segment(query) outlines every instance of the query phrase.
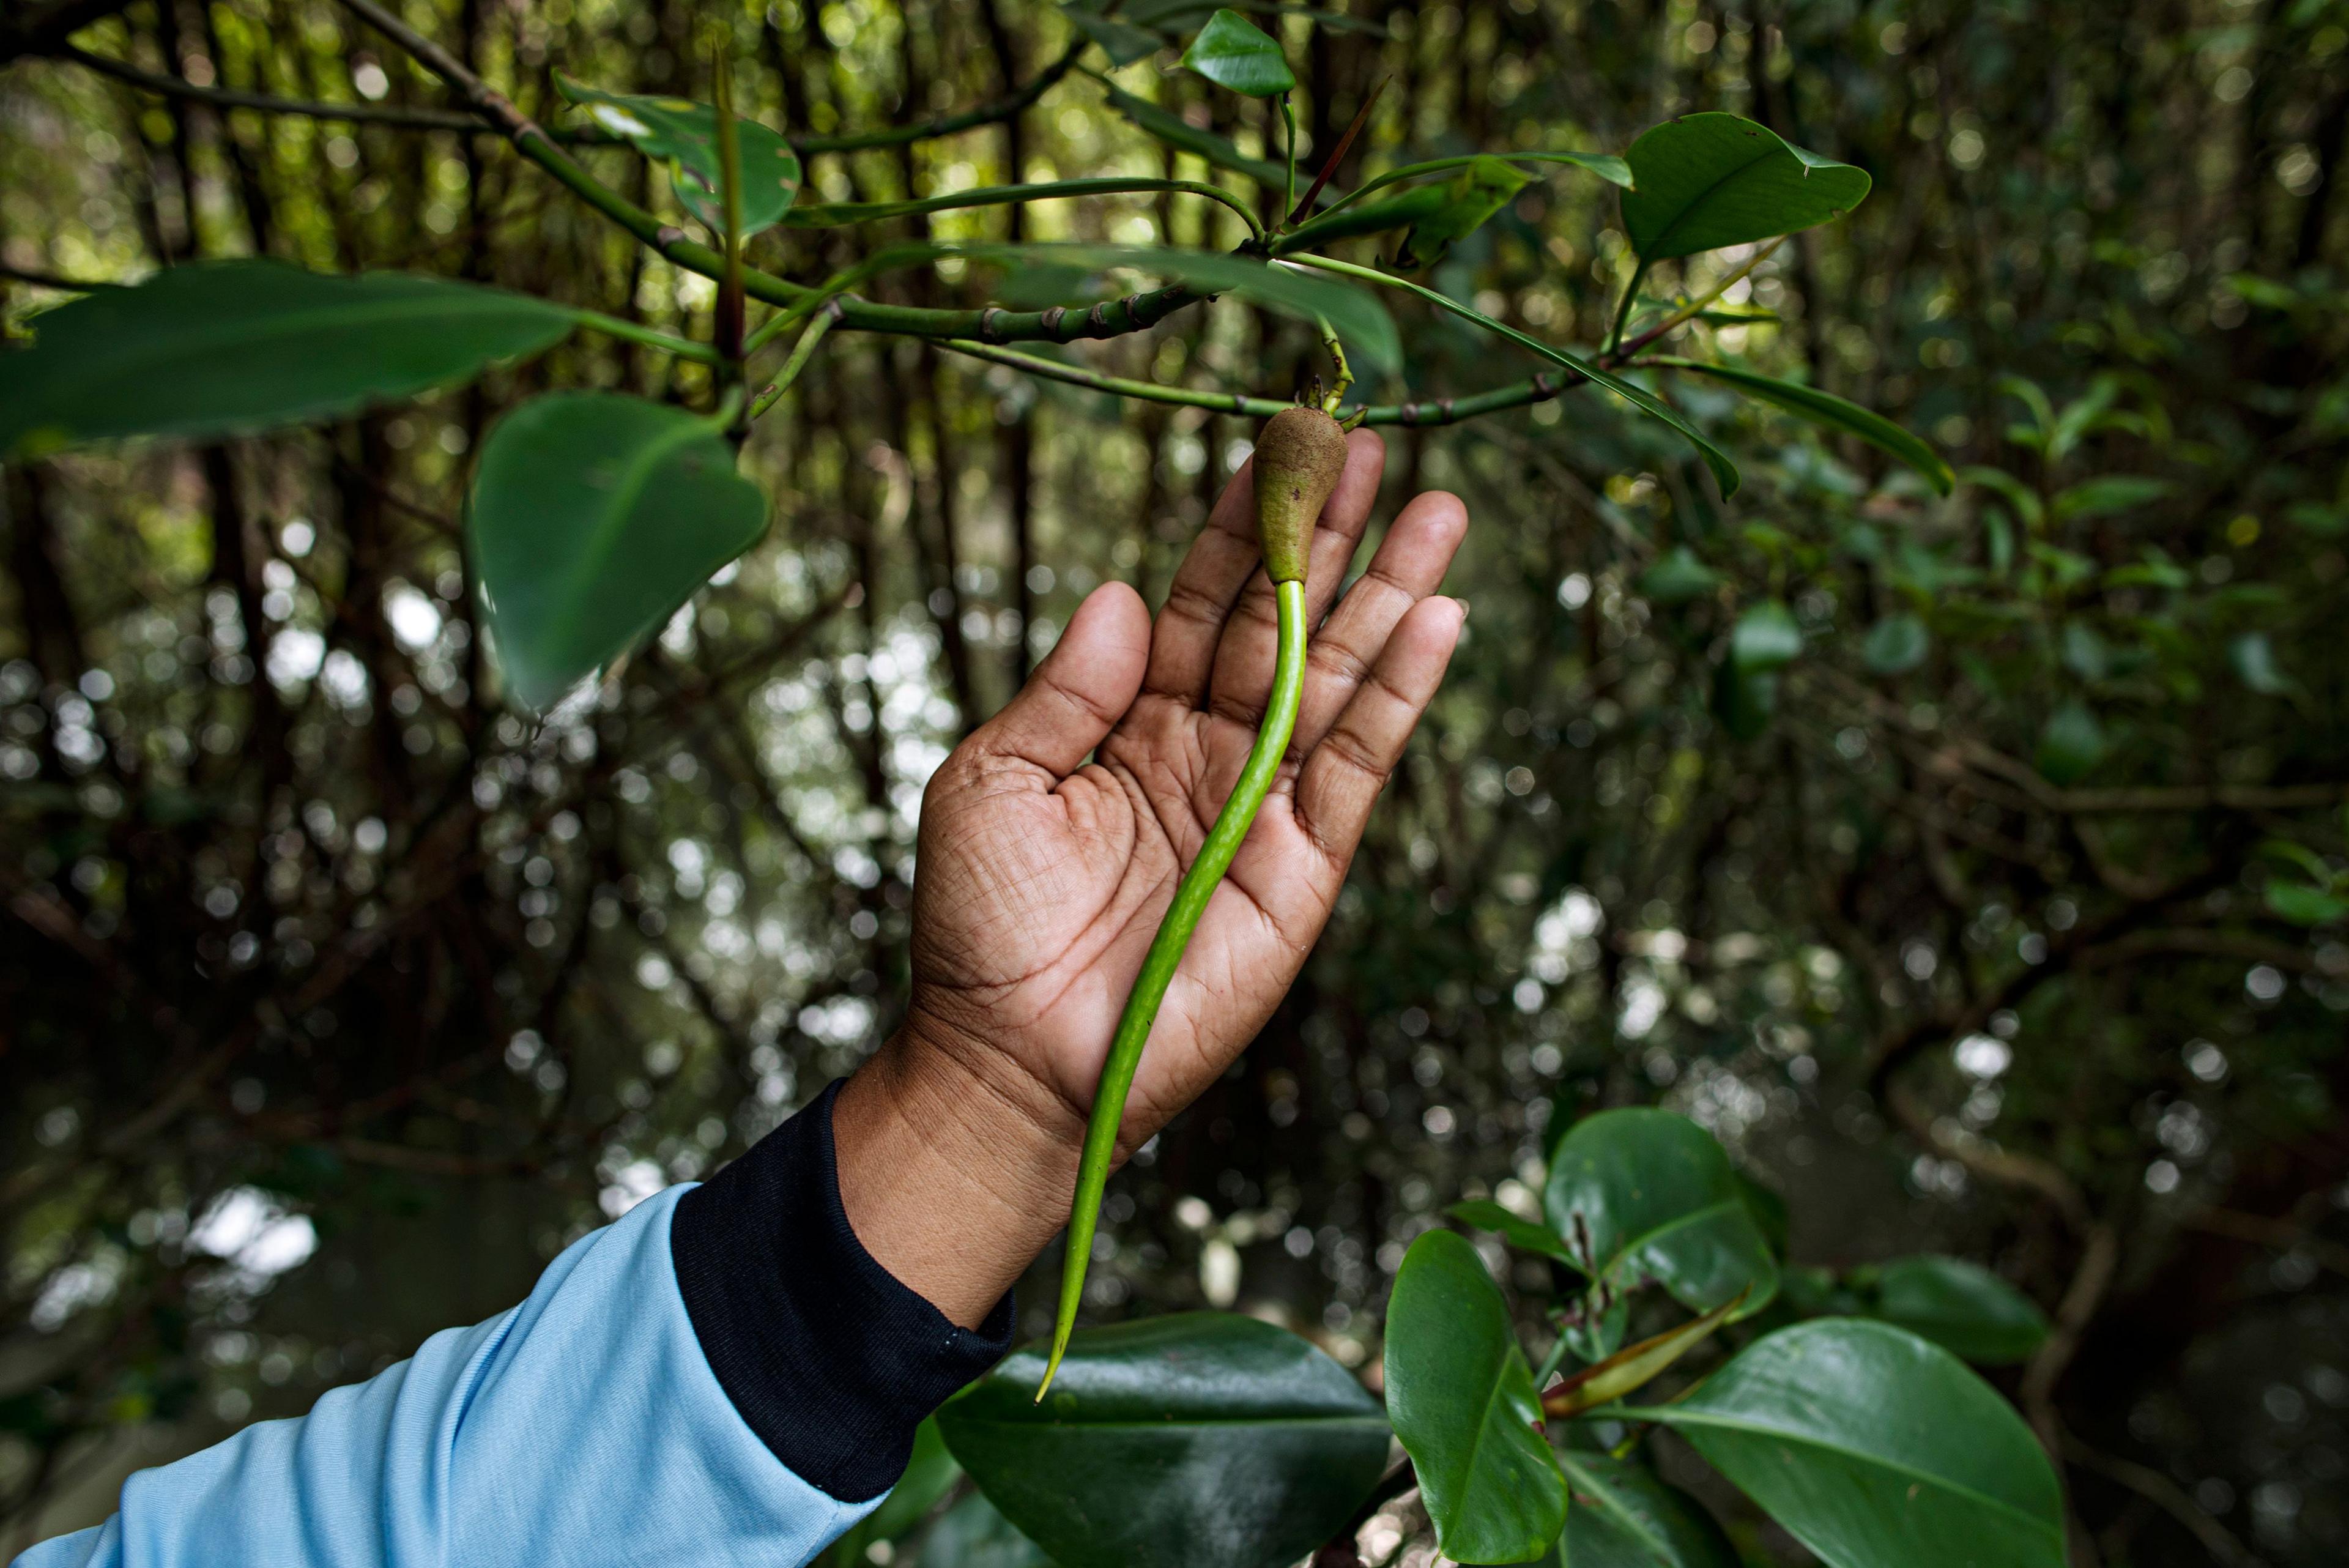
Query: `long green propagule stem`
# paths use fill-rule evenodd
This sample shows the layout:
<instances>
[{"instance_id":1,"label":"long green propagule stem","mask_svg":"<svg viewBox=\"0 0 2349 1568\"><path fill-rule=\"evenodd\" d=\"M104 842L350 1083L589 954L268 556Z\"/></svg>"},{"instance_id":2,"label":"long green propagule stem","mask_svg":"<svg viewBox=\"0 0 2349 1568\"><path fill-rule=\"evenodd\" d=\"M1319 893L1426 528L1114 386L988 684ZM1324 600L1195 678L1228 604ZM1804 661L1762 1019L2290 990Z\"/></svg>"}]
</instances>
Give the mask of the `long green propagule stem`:
<instances>
[{"instance_id":1,"label":"long green propagule stem","mask_svg":"<svg viewBox=\"0 0 2349 1568\"><path fill-rule=\"evenodd\" d=\"M1278 771L1293 733L1302 691L1308 645L1305 587L1309 545L1317 520L1346 464L1346 439L1336 421L1319 408L1285 408L1266 423L1257 443L1254 469L1260 547L1276 594L1278 652L1267 711L1240 777L1184 877L1149 949L1112 1038L1089 1118L1068 1231L1052 1348L1035 1397L1040 1404L1066 1352L1080 1307L1102 1200L1112 1168L1126 1101L1157 1013L1195 926L1245 839Z\"/></svg>"}]
</instances>

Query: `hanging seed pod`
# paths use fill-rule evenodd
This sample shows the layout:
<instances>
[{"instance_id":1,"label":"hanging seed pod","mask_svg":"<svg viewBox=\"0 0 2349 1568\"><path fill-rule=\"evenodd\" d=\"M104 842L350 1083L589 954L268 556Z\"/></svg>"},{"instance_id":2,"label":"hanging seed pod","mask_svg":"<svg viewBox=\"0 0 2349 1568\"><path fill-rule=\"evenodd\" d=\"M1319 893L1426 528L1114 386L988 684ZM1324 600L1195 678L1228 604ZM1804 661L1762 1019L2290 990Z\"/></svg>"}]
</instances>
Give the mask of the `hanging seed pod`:
<instances>
[{"instance_id":1,"label":"hanging seed pod","mask_svg":"<svg viewBox=\"0 0 2349 1568\"><path fill-rule=\"evenodd\" d=\"M1275 583L1305 580L1311 538L1318 518L1343 472L1347 462L1347 438L1335 418L1319 409L1300 406L1281 410L1266 422L1256 445L1253 472L1259 542L1268 576Z\"/></svg>"}]
</instances>

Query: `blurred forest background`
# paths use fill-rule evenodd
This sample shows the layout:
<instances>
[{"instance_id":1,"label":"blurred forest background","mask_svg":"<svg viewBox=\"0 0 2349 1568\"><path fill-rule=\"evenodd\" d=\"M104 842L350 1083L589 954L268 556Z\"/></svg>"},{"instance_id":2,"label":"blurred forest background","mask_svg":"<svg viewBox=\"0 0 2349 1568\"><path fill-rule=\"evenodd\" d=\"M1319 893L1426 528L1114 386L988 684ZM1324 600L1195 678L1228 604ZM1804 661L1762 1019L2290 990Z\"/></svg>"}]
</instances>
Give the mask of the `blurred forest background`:
<instances>
[{"instance_id":1,"label":"blurred forest background","mask_svg":"<svg viewBox=\"0 0 2349 1568\"><path fill-rule=\"evenodd\" d=\"M1479 421L1389 432L1391 491L1454 489L1475 521L1451 588L1475 606L1468 639L1303 982L1240 1066L1113 1184L1095 1318L1221 1303L1277 1315L1368 1374L1391 1271L1445 1203L1534 1182L1546 1134L1593 1106L1660 1102L1701 1118L1790 1207L1795 1259L1837 1268L1930 1246L1982 1260L2044 1305L2055 1327L2026 1362L1994 1373L2064 1463L2083 1563L2331 1564L2349 1555L2349 5L2338 0L1478 0L1425 6L1331 0L1279 16L1317 150L1391 77L1340 185L1409 158L1508 148L1613 151L1674 112L1728 109L1875 175L1871 200L1769 258L1719 348L1881 409L1938 441L1964 476L1956 495L1685 378L1670 393L1739 457L1747 488L1727 504L1683 443L1588 390ZM502 408L549 381L669 391L670 360L592 337L460 391L313 432L207 447L141 446L9 468L0 550L0 1552L104 1515L121 1476L387 1366L431 1330L499 1311L585 1228L737 1154L883 1038L899 1008L920 788L958 734L1005 700L1081 594L1113 575L1154 597L1247 443L1248 421L1038 383L907 340L835 335L744 455L778 503L771 535L595 695L533 725L501 707L474 626L458 525L470 452ZM601 224L332 0L18 0L0 20L0 303L16 335L71 286L243 253L483 279L707 337L712 292ZM1149 58L1114 72L1059 10L1025 0L409 1L402 14L555 125L554 68L608 89L709 96L707 27L730 28L739 103L798 140L828 201L1111 171L1248 182L1166 148L1109 102L1101 78L1257 151L1259 109ZM1431 281L1552 342L1596 342L1628 269L1610 186L1555 170L1449 257ZM1226 303L1071 357L1158 381L1282 396L1317 368L1309 333ZM1141 196L941 216L936 234L1220 243L1195 213ZM1409 384L1363 389L1380 400L1467 393L1530 373L1456 323L1408 307ZM1807 642L1759 711L1717 680L1737 607L1773 593L1795 606ZM873 231L778 229L756 242L760 265L810 282L915 220ZM951 264L876 283L873 296L936 305L982 297ZM633 153L587 151L636 201L671 200ZM338 119L237 107L251 95L339 104ZM1803 1558L1746 1522L1754 1562ZM1020 286L1064 301L1084 280L1028 276Z\"/></svg>"}]
</instances>

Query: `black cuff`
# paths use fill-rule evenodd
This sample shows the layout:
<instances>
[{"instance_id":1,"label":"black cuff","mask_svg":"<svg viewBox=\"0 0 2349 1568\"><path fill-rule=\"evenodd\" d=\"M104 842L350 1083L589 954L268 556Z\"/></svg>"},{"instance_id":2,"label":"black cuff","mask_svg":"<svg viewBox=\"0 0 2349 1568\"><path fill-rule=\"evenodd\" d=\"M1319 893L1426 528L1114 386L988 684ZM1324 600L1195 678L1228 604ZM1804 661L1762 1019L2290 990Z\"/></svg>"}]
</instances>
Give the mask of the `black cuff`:
<instances>
[{"instance_id":1,"label":"black cuff","mask_svg":"<svg viewBox=\"0 0 2349 1568\"><path fill-rule=\"evenodd\" d=\"M847 1220L838 1189L831 1116L841 1081L678 1204L672 1219L672 1259L685 1303L704 1355L737 1411L786 1467L839 1501L857 1504L894 1486L908 1461L915 1427L938 1405L999 1360L1008 1350L1015 1319L1009 1293L976 1333L957 1325L886 1271L859 1242Z\"/></svg>"}]
</instances>

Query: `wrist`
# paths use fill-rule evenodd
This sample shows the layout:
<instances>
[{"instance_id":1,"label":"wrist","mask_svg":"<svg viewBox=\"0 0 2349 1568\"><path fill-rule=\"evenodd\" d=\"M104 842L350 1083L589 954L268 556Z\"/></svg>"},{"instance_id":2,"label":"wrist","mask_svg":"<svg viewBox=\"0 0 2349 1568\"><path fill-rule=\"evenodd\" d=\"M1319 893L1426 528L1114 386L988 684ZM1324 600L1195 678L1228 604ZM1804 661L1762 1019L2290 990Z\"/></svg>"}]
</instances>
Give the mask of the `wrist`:
<instances>
[{"instance_id":1,"label":"wrist","mask_svg":"<svg viewBox=\"0 0 2349 1568\"><path fill-rule=\"evenodd\" d=\"M978 1324L1065 1222L1083 1127L1064 1104L965 1034L916 1012L844 1085L834 1106L833 1126L838 1181L843 1208L859 1241L892 1275L965 1328Z\"/></svg>"}]
</instances>

